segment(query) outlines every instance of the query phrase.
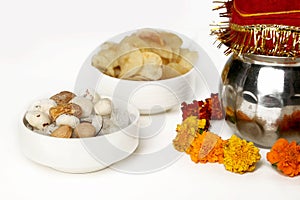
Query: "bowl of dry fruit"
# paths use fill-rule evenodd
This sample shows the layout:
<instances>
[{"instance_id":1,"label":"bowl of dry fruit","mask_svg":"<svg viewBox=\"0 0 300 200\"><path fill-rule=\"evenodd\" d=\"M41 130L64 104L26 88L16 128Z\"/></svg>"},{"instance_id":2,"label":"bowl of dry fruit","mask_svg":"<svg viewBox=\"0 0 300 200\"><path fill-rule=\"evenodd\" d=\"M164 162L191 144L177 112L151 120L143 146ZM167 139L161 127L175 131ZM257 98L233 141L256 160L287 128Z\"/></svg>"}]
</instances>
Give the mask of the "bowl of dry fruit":
<instances>
[{"instance_id":1,"label":"bowl of dry fruit","mask_svg":"<svg viewBox=\"0 0 300 200\"><path fill-rule=\"evenodd\" d=\"M82 94L78 94L68 91L62 91L45 98L39 99L31 103L22 117L22 131L20 131L20 139L21 147L25 155L31 160L42 165L53 168L60 171L72 173L83 173L96 171L109 166L129 156L138 147L138 130L139 112L136 107L124 101L100 96L99 94L90 89L86 89Z\"/></svg>"},{"instance_id":2,"label":"bowl of dry fruit","mask_svg":"<svg viewBox=\"0 0 300 200\"><path fill-rule=\"evenodd\" d=\"M179 105L184 101L190 101L195 98L194 93L196 85L194 66L199 64L199 47L195 42L183 35L171 31L156 29L145 28L131 31L120 34L103 43L94 50L89 56L83 65L83 68L91 68L96 69L100 75L94 89L99 92L111 97L121 99L135 105L139 110L141 114L154 114L167 111L172 108ZM86 81L86 78L82 78L82 82ZM80 80L76 81L81 83Z\"/></svg>"}]
</instances>

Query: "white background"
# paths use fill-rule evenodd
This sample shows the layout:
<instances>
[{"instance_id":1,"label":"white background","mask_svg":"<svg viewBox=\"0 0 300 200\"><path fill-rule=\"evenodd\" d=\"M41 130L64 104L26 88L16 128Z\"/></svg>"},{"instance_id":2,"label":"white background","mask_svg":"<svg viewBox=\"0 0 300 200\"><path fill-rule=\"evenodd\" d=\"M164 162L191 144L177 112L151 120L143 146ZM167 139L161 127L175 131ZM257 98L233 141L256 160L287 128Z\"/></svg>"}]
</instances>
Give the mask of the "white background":
<instances>
[{"instance_id":1,"label":"white background","mask_svg":"<svg viewBox=\"0 0 300 200\"><path fill-rule=\"evenodd\" d=\"M83 1L59 0L44 1L40 0L14 0L8 1L0 0L0 51L1 113L0 164L0 199L40 199L44 200L67 199L157 199L271 199L300 199L300 177L290 178L282 176L269 165L265 158L266 151L262 150L262 159L256 172L243 175L234 174L226 171L222 165L214 164L196 165L187 156L183 156L171 166L155 173L136 175L122 173L107 169L94 173L84 174L65 174L33 163L24 157L19 147L18 138L20 119L27 104L38 96L63 90L72 90L82 64L91 51L104 41L117 34L137 28L149 27L173 30L181 33L196 41L201 47L205 49L220 72L227 59L223 54L223 49L219 49L213 43L216 38L209 36L210 26L217 14L211 10L214 6L210 0L165 0L139 1L129 0L123 1L111 0L105 1L87 0Z\"/></svg>"}]
</instances>

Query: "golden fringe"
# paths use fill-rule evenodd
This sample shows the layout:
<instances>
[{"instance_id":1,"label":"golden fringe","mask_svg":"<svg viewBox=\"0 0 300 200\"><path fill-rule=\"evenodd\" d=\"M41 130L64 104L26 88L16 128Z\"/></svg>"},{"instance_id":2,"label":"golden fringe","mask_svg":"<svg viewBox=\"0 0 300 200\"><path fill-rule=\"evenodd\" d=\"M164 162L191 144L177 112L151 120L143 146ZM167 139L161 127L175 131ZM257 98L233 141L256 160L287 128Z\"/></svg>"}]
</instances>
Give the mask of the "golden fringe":
<instances>
[{"instance_id":1,"label":"golden fringe","mask_svg":"<svg viewBox=\"0 0 300 200\"><path fill-rule=\"evenodd\" d=\"M238 54L249 54L247 53L274 56L295 57L293 58L300 57L300 27L279 25L273 24L248 25L244 26L239 25L230 23L231 15L230 6L232 6L233 1L229 1L223 2L217 1L216 3L222 3L222 5L215 8L214 10L218 10L226 8L226 12L220 13L220 17L225 17L229 19L228 21L212 25L210 25L214 27L211 31L211 35L216 35L219 42L218 47L220 48L222 44L226 45L228 48L224 53L228 56L231 52Z\"/></svg>"},{"instance_id":2,"label":"golden fringe","mask_svg":"<svg viewBox=\"0 0 300 200\"><path fill-rule=\"evenodd\" d=\"M219 41L229 47L224 53L228 55L233 52L237 54L244 54L250 53L255 54L275 56L294 57L300 57L300 28L291 26L271 25L262 25L242 26L235 24L230 24L229 28L227 27L216 30L213 34L217 35Z\"/></svg>"}]
</instances>

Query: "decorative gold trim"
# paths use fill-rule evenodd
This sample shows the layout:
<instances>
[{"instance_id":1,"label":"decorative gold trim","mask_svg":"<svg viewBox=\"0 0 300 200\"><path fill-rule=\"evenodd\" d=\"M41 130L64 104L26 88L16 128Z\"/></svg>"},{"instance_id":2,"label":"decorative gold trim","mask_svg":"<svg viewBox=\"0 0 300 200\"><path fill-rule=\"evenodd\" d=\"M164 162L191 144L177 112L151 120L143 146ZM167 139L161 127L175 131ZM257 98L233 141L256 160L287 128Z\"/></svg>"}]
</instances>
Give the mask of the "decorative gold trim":
<instances>
[{"instance_id":1,"label":"decorative gold trim","mask_svg":"<svg viewBox=\"0 0 300 200\"><path fill-rule=\"evenodd\" d=\"M287 31L300 32L300 27L293 26L289 26L273 24L268 24L252 25L248 25L242 26L237 24L231 23L230 26L231 29L236 31L245 32L249 32L251 30L255 30L259 31L268 30L276 31L278 30L283 31Z\"/></svg>"},{"instance_id":2,"label":"decorative gold trim","mask_svg":"<svg viewBox=\"0 0 300 200\"><path fill-rule=\"evenodd\" d=\"M232 52L239 54L245 53L249 53L267 55L277 56L298 57L300 56L300 28L291 26L269 25L260 25L242 26L235 24L230 24L229 28L222 31L219 30L217 34L219 39L223 44L227 44L230 48L225 51L225 54L229 54ZM270 48L266 46L267 42L271 46ZM292 44L291 46L287 44Z\"/></svg>"}]
</instances>

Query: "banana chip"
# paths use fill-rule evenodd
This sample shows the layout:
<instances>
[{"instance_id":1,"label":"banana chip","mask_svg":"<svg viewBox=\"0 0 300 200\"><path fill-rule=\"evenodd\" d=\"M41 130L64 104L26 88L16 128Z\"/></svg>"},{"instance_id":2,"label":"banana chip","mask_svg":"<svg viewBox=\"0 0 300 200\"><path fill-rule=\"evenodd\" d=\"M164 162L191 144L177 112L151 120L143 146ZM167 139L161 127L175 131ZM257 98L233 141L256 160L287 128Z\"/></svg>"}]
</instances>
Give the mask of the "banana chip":
<instances>
[{"instance_id":1,"label":"banana chip","mask_svg":"<svg viewBox=\"0 0 300 200\"><path fill-rule=\"evenodd\" d=\"M195 64L198 58L198 53L181 47L183 43L182 39L175 34L163 31L148 29L141 29L134 33L123 38L119 43L107 42L102 45L99 52L92 57L92 65L107 75L117 78L140 81L149 81L166 79L175 77L187 73Z\"/></svg>"}]
</instances>

